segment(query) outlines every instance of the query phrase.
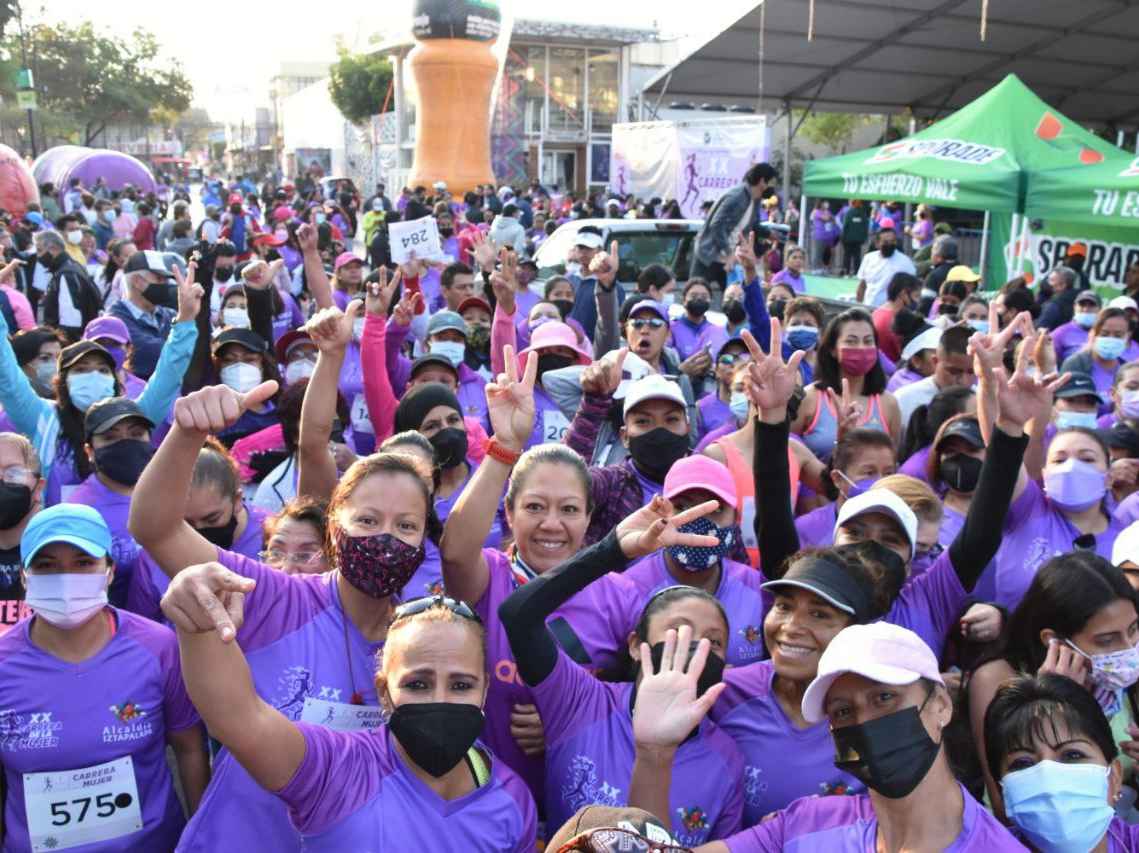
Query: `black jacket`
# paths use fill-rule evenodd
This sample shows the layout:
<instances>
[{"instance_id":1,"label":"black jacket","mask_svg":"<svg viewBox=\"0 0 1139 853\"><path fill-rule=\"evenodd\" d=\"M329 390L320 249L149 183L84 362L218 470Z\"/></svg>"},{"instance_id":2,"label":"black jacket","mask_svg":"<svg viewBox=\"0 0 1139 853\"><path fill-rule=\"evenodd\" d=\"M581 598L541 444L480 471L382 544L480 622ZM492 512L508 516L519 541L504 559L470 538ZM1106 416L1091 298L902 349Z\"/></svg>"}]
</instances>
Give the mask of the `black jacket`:
<instances>
[{"instance_id":1,"label":"black jacket","mask_svg":"<svg viewBox=\"0 0 1139 853\"><path fill-rule=\"evenodd\" d=\"M78 341L86 325L97 317L102 307L102 297L98 287L88 274L86 269L64 253L59 257L43 299L43 320L46 325L59 328L65 332L71 342ZM79 325L61 325L60 314L60 292L63 287L67 287L71 303L80 313L81 320Z\"/></svg>"}]
</instances>

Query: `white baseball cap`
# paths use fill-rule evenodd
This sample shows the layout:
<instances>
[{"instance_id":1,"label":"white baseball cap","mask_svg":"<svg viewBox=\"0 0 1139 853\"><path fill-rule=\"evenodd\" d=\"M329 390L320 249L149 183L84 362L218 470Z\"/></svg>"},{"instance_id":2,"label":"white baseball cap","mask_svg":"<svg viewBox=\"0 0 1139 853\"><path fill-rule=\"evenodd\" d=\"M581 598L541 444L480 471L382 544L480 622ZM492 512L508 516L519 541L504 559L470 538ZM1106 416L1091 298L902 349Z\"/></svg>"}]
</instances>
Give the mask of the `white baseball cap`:
<instances>
[{"instance_id":1,"label":"white baseball cap","mask_svg":"<svg viewBox=\"0 0 1139 853\"><path fill-rule=\"evenodd\" d=\"M602 235L588 231L578 231L574 238L574 246L581 246L592 249L602 249L604 242Z\"/></svg>"},{"instance_id":2,"label":"white baseball cap","mask_svg":"<svg viewBox=\"0 0 1139 853\"><path fill-rule=\"evenodd\" d=\"M1139 311L1139 304L1131 297L1123 295L1116 297L1109 301L1107 307L1112 308L1117 308L1125 310L1134 310Z\"/></svg>"},{"instance_id":3,"label":"white baseball cap","mask_svg":"<svg viewBox=\"0 0 1139 853\"><path fill-rule=\"evenodd\" d=\"M1139 521L1131 524L1118 534L1113 545L1111 562L1119 567L1125 561L1139 566Z\"/></svg>"},{"instance_id":4,"label":"white baseball cap","mask_svg":"<svg viewBox=\"0 0 1139 853\"><path fill-rule=\"evenodd\" d=\"M678 384L654 373L630 383L626 390L623 411L623 417L627 416L630 411L638 405L649 400L659 399L672 401L682 408L686 408L687 404L683 394Z\"/></svg>"},{"instance_id":5,"label":"white baseball cap","mask_svg":"<svg viewBox=\"0 0 1139 853\"><path fill-rule=\"evenodd\" d=\"M922 678L944 685L936 655L916 633L885 621L870 624L849 626L838 633L831 641L820 657L816 676L804 693L801 707L805 719L812 724L826 719L825 706L826 695L834 682L844 674L853 673L875 682L897 686L912 684Z\"/></svg>"},{"instance_id":6,"label":"white baseball cap","mask_svg":"<svg viewBox=\"0 0 1139 853\"><path fill-rule=\"evenodd\" d=\"M911 558L916 547L917 526L918 522L915 514L904 501L889 489L879 487L875 487L860 495L845 501L838 514L834 530L836 538L840 528L850 520L860 515L870 513L882 513L893 517L902 528L910 544Z\"/></svg>"},{"instance_id":7,"label":"white baseball cap","mask_svg":"<svg viewBox=\"0 0 1139 853\"><path fill-rule=\"evenodd\" d=\"M943 331L940 327L932 326L917 335L907 343L901 352L901 363L904 364L923 350L938 348Z\"/></svg>"},{"instance_id":8,"label":"white baseball cap","mask_svg":"<svg viewBox=\"0 0 1139 853\"><path fill-rule=\"evenodd\" d=\"M634 382L654 372L650 364L629 350L625 357L622 372L623 377L613 394L614 399L624 399L630 385Z\"/></svg>"}]
</instances>

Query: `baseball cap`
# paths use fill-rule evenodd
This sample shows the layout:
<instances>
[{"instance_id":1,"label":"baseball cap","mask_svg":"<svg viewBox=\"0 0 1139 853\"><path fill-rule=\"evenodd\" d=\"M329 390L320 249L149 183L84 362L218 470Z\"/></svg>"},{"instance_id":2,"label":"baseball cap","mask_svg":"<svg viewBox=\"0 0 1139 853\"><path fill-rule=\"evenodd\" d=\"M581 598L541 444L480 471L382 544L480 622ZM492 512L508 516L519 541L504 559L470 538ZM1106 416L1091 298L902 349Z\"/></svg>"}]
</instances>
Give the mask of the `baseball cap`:
<instances>
[{"instance_id":1,"label":"baseball cap","mask_svg":"<svg viewBox=\"0 0 1139 853\"><path fill-rule=\"evenodd\" d=\"M1099 431L1105 442L1111 449L1121 449L1126 451L1132 456L1139 456L1139 434L1124 422L1118 421L1108 429Z\"/></svg>"},{"instance_id":2,"label":"baseball cap","mask_svg":"<svg viewBox=\"0 0 1139 853\"><path fill-rule=\"evenodd\" d=\"M163 253L151 250L137 251L129 258L124 267L124 275L136 272L150 272L171 279L173 276L166 264Z\"/></svg>"},{"instance_id":3,"label":"baseball cap","mask_svg":"<svg viewBox=\"0 0 1139 853\"><path fill-rule=\"evenodd\" d=\"M273 233L267 232L263 232L252 236L252 244L274 247L278 247L285 244L286 240Z\"/></svg>"},{"instance_id":4,"label":"baseball cap","mask_svg":"<svg viewBox=\"0 0 1139 853\"><path fill-rule=\"evenodd\" d=\"M99 344L89 340L81 340L62 349L60 354L59 369L64 370L70 367L89 354L96 354L105 358L112 371L116 369L114 360L109 352Z\"/></svg>"},{"instance_id":5,"label":"baseball cap","mask_svg":"<svg viewBox=\"0 0 1139 853\"><path fill-rule=\"evenodd\" d=\"M578 340L577 332L570 326L563 322L551 320L542 324L532 331L530 346L518 353L519 365L525 365L524 358L530 353L557 346L567 347L577 354L579 365L589 365L593 361L591 353Z\"/></svg>"},{"instance_id":6,"label":"baseball cap","mask_svg":"<svg viewBox=\"0 0 1139 853\"><path fill-rule=\"evenodd\" d=\"M1088 303L1094 304L1097 307L1101 306L1102 302L1099 296L1096 292L1089 289L1079 292L1075 299L1075 304Z\"/></svg>"},{"instance_id":7,"label":"baseball cap","mask_svg":"<svg viewBox=\"0 0 1139 853\"><path fill-rule=\"evenodd\" d=\"M957 437L966 441L974 447L979 449L985 447L985 443L978 422L975 418L963 418L952 422L947 426L934 447L935 452L940 448L941 444L950 438Z\"/></svg>"},{"instance_id":8,"label":"baseball cap","mask_svg":"<svg viewBox=\"0 0 1139 853\"><path fill-rule=\"evenodd\" d=\"M339 270L344 266L353 262L363 264L363 260L351 252L346 251L338 255L334 262L334 272Z\"/></svg>"},{"instance_id":9,"label":"baseball cap","mask_svg":"<svg viewBox=\"0 0 1139 853\"><path fill-rule=\"evenodd\" d=\"M943 330L935 326L930 326L910 340L901 351L901 362L905 363L922 351L937 348L940 342Z\"/></svg>"},{"instance_id":10,"label":"baseball cap","mask_svg":"<svg viewBox=\"0 0 1139 853\"><path fill-rule=\"evenodd\" d=\"M445 368L452 373L458 376L458 372L456 367L448 357L438 353L429 353L421 356L414 361L411 366L409 377L414 377L420 369L430 366L436 366Z\"/></svg>"},{"instance_id":11,"label":"baseball cap","mask_svg":"<svg viewBox=\"0 0 1139 853\"><path fill-rule=\"evenodd\" d=\"M1066 255L1070 257L1074 256L1087 257L1087 247L1085 243L1079 241L1070 245L1067 250Z\"/></svg>"},{"instance_id":12,"label":"baseball cap","mask_svg":"<svg viewBox=\"0 0 1139 853\"><path fill-rule=\"evenodd\" d=\"M459 313L447 310L443 310L438 312L432 316L428 324L427 331L428 336L447 330L455 330L465 335L467 330L466 324L462 317Z\"/></svg>"},{"instance_id":13,"label":"baseball cap","mask_svg":"<svg viewBox=\"0 0 1139 853\"><path fill-rule=\"evenodd\" d=\"M603 239L602 235L589 231L580 230L575 236L575 240L574 245L594 249L601 249L603 245Z\"/></svg>"},{"instance_id":14,"label":"baseball cap","mask_svg":"<svg viewBox=\"0 0 1139 853\"><path fill-rule=\"evenodd\" d=\"M1111 562L1117 566L1126 562L1139 566L1139 521L1131 524L1118 534L1113 545Z\"/></svg>"},{"instance_id":15,"label":"baseball cap","mask_svg":"<svg viewBox=\"0 0 1139 853\"><path fill-rule=\"evenodd\" d=\"M803 716L810 723L817 723L827 718L824 709L826 696L833 683L844 674L856 674L875 682L897 686L909 685L923 678L944 686L936 656L918 635L907 629L884 621L869 624L847 626L835 636L820 657L817 675L805 691L802 702Z\"/></svg>"},{"instance_id":16,"label":"baseball cap","mask_svg":"<svg viewBox=\"0 0 1139 853\"><path fill-rule=\"evenodd\" d=\"M214 338L211 343L212 352L217 353L223 347L229 344L237 344L252 352L259 354L268 354L270 345L257 333L250 329L240 328L227 328Z\"/></svg>"},{"instance_id":17,"label":"baseball cap","mask_svg":"<svg viewBox=\"0 0 1139 853\"><path fill-rule=\"evenodd\" d=\"M945 282L961 281L973 283L980 280L980 275L972 270L968 265L960 264L951 268L946 276Z\"/></svg>"},{"instance_id":18,"label":"baseball cap","mask_svg":"<svg viewBox=\"0 0 1139 853\"><path fill-rule=\"evenodd\" d=\"M645 299L634 303L628 314L628 318L632 318L637 313L644 310L651 310L667 323L669 320L668 308L663 303L649 299Z\"/></svg>"},{"instance_id":19,"label":"baseball cap","mask_svg":"<svg viewBox=\"0 0 1139 853\"><path fill-rule=\"evenodd\" d=\"M879 513L891 516L899 523L911 546L911 556L916 546L917 519L914 513L904 501L887 488L872 488L866 492L845 501L839 512L835 526L835 534L845 524L859 515L870 513Z\"/></svg>"},{"instance_id":20,"label":"baseball cap","mask_svg":"<svg viewBox=\"0 0 1139 853\"><path fill-rule=\"evenodd\" d=\"M626 391L623 409L623 418L627 416L632 409L644 402L658 399L672 401L684 409L687 403L678 384L654 373L630 383Z\"/></svg>"},{"instance_id":21,"label":"baseball cap","mask_svg":"<svg viewBox=\"0 0 1139 853\"><path fill-rule=\"evenodd\" d=\"M1134 310L1139 311L1139 304L1132 297L1120 295L1109 301L1108 307L1115 308L1119 308L1125 310Z\"/></svg>"},{"instance_id":22,"label":"baseball cap","mask_svg":"<svg viewBox=\"0 0 1139 853\"><path fill-rule=\"evenodd\" d=\"M892 230L896 228L895 222L892 218L886 217L881 219L879 223L880 230Z\"/></svg>"},{"instance_id":23,"label":"baseball cap","mask_svg":"<svg viewBox=\"0 0 1139 853\"><path fill-rule=\"evenodd\" d=\"M1055 397L1059 399L1065 399L1083 396L1091 396L1101 401L1100 394L1090 374L1084 372L1070 371L1068 380L1065 385L1055 392Z\"/></svg>"},{"instance_id":24,"label":"baseball cap","mask_svg":"<svg viewBox=\"0 0 1139 853\"><path fill-rule=\"evenodd\" d=\"M794 588L809 591L836 608L853 616L860 621L866 619L872 608L871 594L845 568L824 553L809 553L795 560L781 578L761 584L761 588L766 591Z\"/></svg>"},{"instance_id":25,"label":"baseball cap","mask_svg":"<svg viewBox=\"0 0 1139 853\"><path fill-rule=\"evenodd\" d=\"M489 303L483 298L479 296L470 296L463 300L458 307L457 311L460 315L470 308L480 308L489 314L492 313Z\"/></svg>"},{"instance_id":26,"label":"baseball cap","mask_svg":"<svg viewBox=\"0 0 1139 853\"><path fill-rule=\"evenodd\" d=\"M110 397L95 403L87 410L84 420L84 429L86 437L89 441L92 436L102 434L124 419L135 418L142 419L152 430L155 425L151 419L146 415L135 401L125 397Z\"/></svg>"},{"instance_id":27,"label":"baseball cap","mask_svg":"<svg viewBox=\"0 0 1139 853\"><path fill-rule=\"evenodd\" d=\"M106 315L97 318L88 323L82 336L83 340L96 340L102 338L108 338L125 345L131 341L128 329L122 320L113 316Z\"/></svg>"},{"instance_id":28,"label":"baseball cap","mask_svg":"<svg viewBox=\"0 0 1139 853\"><path fill-rule=\"evenodd\" d=\"M579 848L612 853L619 851L646 849L642 840L632 841L627 833L634 833L665 850L677 850L686 849L677 843L665 825L656 817L647 811L631 806L614 807L597 805L586 805L557 830L546 845L548 851L557 851L581 835L593 831L588 848Z\"/></svg>"},{"instance_id":29,"label":"baseball cap","mask_svg":"<svg viewBox=\"0 0 1139 853\"><path fill-rule=\"evenodd\" d=\"M280 337L277 341L274 348L278 362L284 364L288 362L288 357L292 349L299 345L308 344L312 346L313 342L308 332L301 329L293 329Z\"/></svg>"},{"instance_id":30,"label":"baseball cap","mask_svg":"<svg viewBox=\"0 0 1139 853\"><path fill-rule=\"evenodd\" d=\"M697 454L680 459L672 465L664 480L663 487L664 497L671 499L686 491L700 489L714 494L728 505L737 509L739 504L737 491L731 474L725 465L703 454Z\"/></svg>"},{"instance_id":31,"label":"baseball cap","mask_svg":"<svg viewBox=\"0 0 1139 853\"><path fill-rule=\"evenodd\" d=\"M56 542L68 543L97 558L105 557L111 552L112 544L111 532L103 518L94 508L83 504L60 503L34 514L28 523L21 537L20 544L21 561L26 567L44 546Z\"/></svg>"}]
</instances>

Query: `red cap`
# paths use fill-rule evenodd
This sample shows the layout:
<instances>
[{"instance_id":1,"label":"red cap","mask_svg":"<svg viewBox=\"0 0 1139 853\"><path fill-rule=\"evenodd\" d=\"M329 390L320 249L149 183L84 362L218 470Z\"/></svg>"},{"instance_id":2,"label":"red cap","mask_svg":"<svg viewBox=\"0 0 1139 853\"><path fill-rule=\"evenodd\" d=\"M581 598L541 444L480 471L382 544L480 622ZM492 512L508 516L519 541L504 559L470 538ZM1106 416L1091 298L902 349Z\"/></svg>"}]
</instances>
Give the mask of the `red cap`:
<instances>
[{"instance_id":1,"label":"red cap","mask_svg":"<svg viewBox=\"0 0 1139 853\"><path fill-rule=\"evenodd\" d=\"M338 271L344 266L353 262L363 264L363 259L362 259L350 252L346 251L337 256L334 262L334 272Z\"/></svg>"},{"instance_id":2,"label":"red cap","mask_svg":"<svg viewBox=\"0 0 1139 853\"><path fill-rule=\"evenodd\" d=\"M262 232L252 236L252 242L257 245L261 245L273 247L278 247L285 244L286 240L277 236L273 233L267 232Z\"/></svg>"},{"instance_id":3,"label":"red cap","mask_svg":"<svg viewBox=\"0 0 1139 853\"><path fill-rule=\"evenodd\" d=\"M1075 242L1068 247L1067 256L1072 256L1087 257L1087 247L1085 243L1081 242Z\"/></svg>"},{"instance_id":4,"label":"red cap","mask_svg":"<svg viewBox=\"0 0 1139 853\"><path fill-rule=\"evenodd\" d=\"M491 315L492 312L490 305L484 298L477 296L471 296L463 300L458 307L457 313L461 315L469 308L479 308Z\"/></svg>"}]
</instances>

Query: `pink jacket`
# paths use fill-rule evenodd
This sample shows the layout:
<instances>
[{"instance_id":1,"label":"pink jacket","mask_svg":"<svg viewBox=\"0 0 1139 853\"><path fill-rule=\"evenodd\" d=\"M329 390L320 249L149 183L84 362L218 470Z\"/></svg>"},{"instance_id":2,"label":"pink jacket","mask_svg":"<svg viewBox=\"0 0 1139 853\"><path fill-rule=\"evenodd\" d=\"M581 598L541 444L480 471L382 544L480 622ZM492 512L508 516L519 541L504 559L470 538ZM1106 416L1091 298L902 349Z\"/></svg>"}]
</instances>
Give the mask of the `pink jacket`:
<instances>
[{"instance_id":1,"label":"pink jacket","mask_svg":"<svg viewBox=\"0 0 1139 853\"><path fill-rule=\"evenodd\" d=\"M36 325L35 316L27 297L21 292L10 285L0 285L7 296L20 330L33 329Z\"/></svg>"},{"instance_id":2,"label":"pink jacket","mask_svg":"<svg viewBox=\"0 0 1139 853\"><path fill-rule=\"evenodd\" d=\"M374 431L376 448L393 433L397 401L392 389L386 362L386 319L368 313L365 319L364 329L361 341L361 363L365 400Z\"/></svg>"}]
</instances>

